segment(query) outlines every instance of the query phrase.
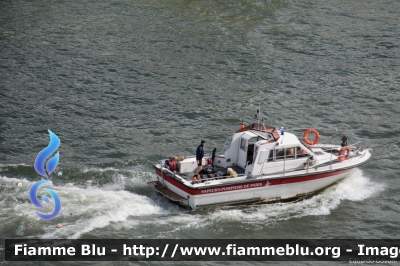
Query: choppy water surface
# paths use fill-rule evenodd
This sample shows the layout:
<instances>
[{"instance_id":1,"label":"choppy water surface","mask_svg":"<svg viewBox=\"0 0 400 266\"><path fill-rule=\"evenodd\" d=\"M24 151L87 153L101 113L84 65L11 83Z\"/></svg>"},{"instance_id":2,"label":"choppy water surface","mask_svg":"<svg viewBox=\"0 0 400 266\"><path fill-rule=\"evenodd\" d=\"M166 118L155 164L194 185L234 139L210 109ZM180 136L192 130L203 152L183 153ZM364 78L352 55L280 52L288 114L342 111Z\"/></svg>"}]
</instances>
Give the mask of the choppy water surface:
<instances>
[{"instance_id":1,"label":"choppy water surface","mask_svg":"<svg viewBox=\"0 0 400 266\"><path fill-rule=\"evenodd\" d=\"M0 1L0 238L7 238L385 238L398 238L400 202L398 177L400 80L400 3L396 1L183 1L17 1ZM207 140L209 152L215 147L222 153L226 139L240 126L240 119L252 121L257 108L261 108L267 124L289 128L317 127L322 136L321 141L340 143L341 134L350 135L350 143L361 142L361 146L374 148L372 161L342 181L303 201L253 206L220 207L191 212L167 201L147 187L146 182L156 178L152 166L160 156L192 155L201 138ZM32 167L37 153L48 144L48 128L61 138L59 165L51 178L63 204L62 214L50 222L38 218L28 196L29 188L40 178Z\"/></svg>"}]
</instances>

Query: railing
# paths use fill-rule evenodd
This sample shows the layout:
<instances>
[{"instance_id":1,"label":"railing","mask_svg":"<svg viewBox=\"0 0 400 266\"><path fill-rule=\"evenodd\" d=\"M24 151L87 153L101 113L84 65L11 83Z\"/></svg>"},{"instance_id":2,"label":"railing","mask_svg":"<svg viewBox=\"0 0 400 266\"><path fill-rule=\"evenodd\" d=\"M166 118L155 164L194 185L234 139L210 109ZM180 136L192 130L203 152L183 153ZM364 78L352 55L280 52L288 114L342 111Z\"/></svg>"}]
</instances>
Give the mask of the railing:
<instances>
[{"instance_id":1,"label":"railing","mask_svg":"<svg viewBox=\"0 0 400 266\"><path fill-rule=\"evenodd\" d=\"M329 140L334 136L340 133L338 131L336 128L325 128L321 130L318 131L325 132L330 132L334 131L335 133L331 136L320 136L327 140ZM292 128L284 129L286 133L287 132L294 134L295 131L303 131L308 130L314 127L308 127L306 128Z\"/></svg>"},{"instance_id":2,"label":"railing","mask_svg":"<svg viewBox=\"0 0 400 266\"><path fill-rule=\"evenodd\" d=\"M361 142L356 142L356 143L348 145L349 149L350 147L350 152L352 151L351 149L353 148L353 153L350 157L350 153L349 156L350 158L348 160L350 161L357 155L361 148L361 146L357 147L355 145L360 143ZM329 168L332 169L332 157L334 150L340 152L340 151L343 147L339 149L335 148L327 149L320 148L323 149L325 151L330 151L331 154L330 159L330 163ZM336 157L339 158L339 157L340 156Z\"/></svg>"}]
</instances>

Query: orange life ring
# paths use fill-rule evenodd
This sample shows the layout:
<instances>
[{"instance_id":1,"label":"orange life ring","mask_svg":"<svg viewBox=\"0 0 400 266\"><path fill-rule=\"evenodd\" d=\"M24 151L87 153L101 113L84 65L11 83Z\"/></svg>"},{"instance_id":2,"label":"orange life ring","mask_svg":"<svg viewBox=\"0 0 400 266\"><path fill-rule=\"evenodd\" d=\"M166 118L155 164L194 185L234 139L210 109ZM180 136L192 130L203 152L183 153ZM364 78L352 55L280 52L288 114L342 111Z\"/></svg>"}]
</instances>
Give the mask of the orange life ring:
<instances>
[{"instance_id":1,"label":"orange life ring","mask_svg":"<svg viewBox=\"0 0 400 266\"><path fill-rule=\"evenodd\" d=\"M308 129L304 132L303 137L304 141L309 145L314 145L318 143L320 138L320 136L318 132L316 131L318 130L312 129ZM308 134L311 133L311 132L315 134L316 137L314 141L312 142L307 139Z\"/></svg>"},{"instance_id":2,"label":"orange life ring","mask_svg":"<svg viewBox=\"0 0 400 266\"><path fill-rule=\"evenodd\" d=\"M339 150L338 160L341 162L347 160L350 154L350 149L347 145L346 147L341 148L340 152ZM342 157L342 154L345 150L347 153L346 155Z\"/></svg>"}]
</instances>

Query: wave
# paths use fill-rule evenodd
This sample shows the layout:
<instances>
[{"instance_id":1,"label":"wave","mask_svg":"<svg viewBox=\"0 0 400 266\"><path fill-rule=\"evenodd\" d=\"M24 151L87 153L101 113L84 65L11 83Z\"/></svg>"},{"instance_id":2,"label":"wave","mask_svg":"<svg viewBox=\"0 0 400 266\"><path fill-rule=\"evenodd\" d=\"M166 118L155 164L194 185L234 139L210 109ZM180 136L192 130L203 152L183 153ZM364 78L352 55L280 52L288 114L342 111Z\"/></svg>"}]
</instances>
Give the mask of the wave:
<instances>
[{"instance_id":1,"label":"wave","mask_svg":"<svg viewBox=\"0 0 400 266\"><path fill-rule=\"evenodd\" d=\"M0 223L15 223L19 225L14 234L33 238L32 232L21 224L33 222L39 226L36 237L45 238L78 238L87 233L112 225L117 231L153 227L156 232L149 233L143 232L139 237L173 237L175 232L182 230L194 230L204 228L215 230L219 225L232 222L256 229L285 220L315 215L328 215L345 200L356 201L362 201L379 193L385 189L384 185L372 181L363 175L361 170L357 169L351 175L334 185L309 198L295 202L245 206L227 206L200 210L193 212L189 212L159 196L155 196L148 188L149 197L143 193L131 192L121 189L129 182L133 182L131 186L144 183L143 176L151 176L152 173L134 170L127 176L119 173L120 179L113 183L103 186L89 184L83 187L69 183L59 184L55 183L52 188L60 197L62 204L62 210L59 216L50 221L42 221L34 212L38 209L32 205L27 194L34 182L27 180L0 176L0 182L3 188L0 198L0 202L3 206L0 217ZM52 211L52 204L47 204L44 213ZM63 223L63 228L56 228L57 223ZM130 175L137 176L132 179ZM133 236L138 237L136 232ZM22 182L22 186L17 185ZM10 216L14 218L4 218Z\"/></svg>"},{"instance_id":2,"label":"wave","mask_svg":"<svg viewBox=\"0 0 400 266\"><path fill-rule=\"evenodd\" d=\"M113 222L121 222L126 220L130 216L166 215L180 211L178 207L171 203L167 204L160 204L155 200L147 196L137 194L122 190L119 185L112 185L104 187L98 187L89 185L83 188L76 186L72 183L68 183L59 185L55 182L51 189L55 191L60 197L62 205L61 213L57 217L50 221L41 220L34 212L39 210L30 203L28 192L30 188L35 182L24 179L11 178L0 175L0 183L3 187L3 191L0 197L0 202L4 206L1 211L0 219L0 223L34 223L40 225L45 232L39 237L44 238L78 238L83 234L91 231L97 228L103 228ZM49 204L45 204L45 208L40 210L41 213L51 213L53 206L51 199ZM37 196L46 194L41 186ZM55 230L57 223L62 223L64 226ZM22 232L16 233L24 235L25 233L21 228Z\"/></svg>"},{"instance_id":3,"label":"wave","mask_svg":"<svg viewBox=\"0 0 400 266\"><path fill-rule=\"evenodd\" d=\"M268 204L246 208L245 210L239 209L222 209L210 215L212 219L218 221L225 221L223 220L249 222L256 224L274 223L280 220L285 220L313 215L329 215L331 211L337 208L341 202L345 200L356 201L360 201L371 197L384 190L385 185L373 182L367 177L365 177L360 169L356 169L351 175L332 186L309 198L295 202Z\"/></svg>"}]
</instances>

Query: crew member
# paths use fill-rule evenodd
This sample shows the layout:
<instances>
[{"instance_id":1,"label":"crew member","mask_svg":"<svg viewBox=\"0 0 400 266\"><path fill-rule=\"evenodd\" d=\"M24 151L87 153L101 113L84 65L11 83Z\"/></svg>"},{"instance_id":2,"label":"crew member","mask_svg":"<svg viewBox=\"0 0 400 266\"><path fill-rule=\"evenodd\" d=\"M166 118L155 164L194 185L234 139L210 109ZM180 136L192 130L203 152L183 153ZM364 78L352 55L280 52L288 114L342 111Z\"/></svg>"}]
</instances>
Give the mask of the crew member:
<instances>
[{"instance_id":1,"label":"crew member","mask_svg":"<svg viewBox=\"0 0 400 266\"><path fill-rule=\"evenodd\" d=\"M204 156L204 151L203 149L206 143L206 141L204 140L202 140L200 145L197 148L196 152L196 156L197 164L198 166L196 170L195 177L197 177L197 176L202 169L202 160Z\"/></svg>"}]
</instances>

